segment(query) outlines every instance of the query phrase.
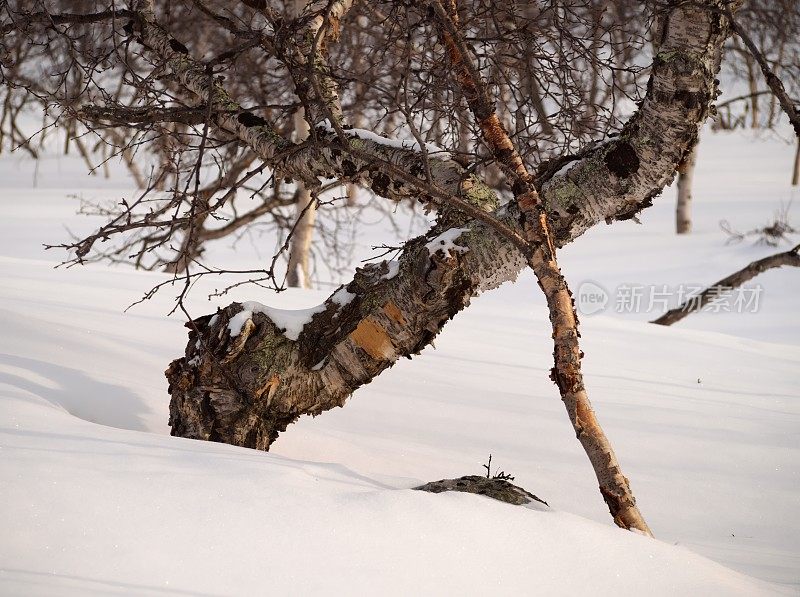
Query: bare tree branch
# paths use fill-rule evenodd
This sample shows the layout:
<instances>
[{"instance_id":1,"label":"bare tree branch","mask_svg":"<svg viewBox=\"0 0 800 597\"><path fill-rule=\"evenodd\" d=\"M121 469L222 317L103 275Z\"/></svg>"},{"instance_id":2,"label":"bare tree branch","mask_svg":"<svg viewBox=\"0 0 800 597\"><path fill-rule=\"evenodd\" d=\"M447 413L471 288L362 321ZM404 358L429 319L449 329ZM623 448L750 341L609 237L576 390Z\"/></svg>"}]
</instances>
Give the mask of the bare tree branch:
<instances>
[{"instance_id":1,"label":"bare tree branch","mask_svg":"<svg viewBox=\"0 0 800 597\"><path fill-rule=\"evenodd\" d=\"M650 323L667 326L674 324L691 314L702 310L705 306L744 284L760 274L771 269L786 266L800 267L800 244L790 250L772 255L753 262L740 270L718 281L698 294L693 296L677 307L670 310Z\"/></svg>"},{"instance_id":2,"label":"bare tree branch","mask_svg":"<svg viewBox=\"0 0 800 597\"><path fill-rule=\"evenodd\" d=\"M731 24L731 27L742 41L756 60L761 70L767 84L779 102L783 110L789 119L794 129L796 135L800 138L800 111L788 95L780 78L775 75L763 54L742 26L737 23L730 12L726 10L725 14Z\"/></svg>"}]
</instances>

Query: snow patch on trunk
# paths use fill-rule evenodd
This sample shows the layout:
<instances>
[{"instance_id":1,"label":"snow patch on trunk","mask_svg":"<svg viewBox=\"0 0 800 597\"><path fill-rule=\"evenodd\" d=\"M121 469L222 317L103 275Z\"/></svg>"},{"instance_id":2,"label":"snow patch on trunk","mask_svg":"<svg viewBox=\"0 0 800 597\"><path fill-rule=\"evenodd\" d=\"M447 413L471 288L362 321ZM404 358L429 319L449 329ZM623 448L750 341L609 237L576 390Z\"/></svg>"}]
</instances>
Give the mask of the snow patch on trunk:
<instances>
[{"instance_id":1,"label":"snow patch on trunk","mask_svg":"<svg viewBox=\"0 0 800 597\"><path fill-rule=\"evenodd\" d=\"M390 280L397 276L399 272L400 264L398 260L393 260L385 262L388 267L388 272L381 276L381 280Z\"/></svg>"},{"instance_id":2,"label":"snow patch on trunk","mask_svg":"<svg viewBox=\"0 0 800 597\"><path fill-rule=\"evenodd\" d=\"M335 292L330 298L329 300L334 303L338 305L339 307L343 307L350 303L354 299L356 295L348 291L345 286L343 286Z\"/></svg>"},{"instance_id":3,"label":"snow patch on trunk","mask_svg":"<svg viewBox=\"0 0 800 597\"><path fill-rule=\"evenodd\" d=\"M251 319L254 313L261 313L267 315L275 325L283 331L283 335L292 341L297 341L302 330L311 320L313 316L324 311L326 307L325 303L310 308L297 310L287 310L270 307L254 301L242 302L243 310L232 317L228 325L231 337L235 337L239 335L248 319Z\"/></svg>"},{"instance_id":4,"label":"snow patch on trunk","mask_svg":"<svg viewBox=\"0 0 800 597\"><path fill-rule=\"evenodd\" d=\"M426 244L426 247L431 257L440 251L446 256L452 252L461 254L465 253L470 249L455 244L455 241L463 234L471 230L468 228L452 228L445 231Z\"/></svg>"},{"instance_id":5,"label":"snow patch on trunk","mask_svg":"<svg viewBox=\"0 0 800 597\"><path fill-rule=\"evenodd\" d=\"M419 142L414 139L390 139L379 135L369 130L357 128L344 129L345 134L359 139L371 141L384 146L396 149L404 149L422 153L422 148ZM426 153L431 157L443 160L448 160L452 159L451 154L446 150L432 143L424 143ZM335 132L329 121L326 120L321 123L321 127L330 132Z\"/></svg>"}]
</instances>

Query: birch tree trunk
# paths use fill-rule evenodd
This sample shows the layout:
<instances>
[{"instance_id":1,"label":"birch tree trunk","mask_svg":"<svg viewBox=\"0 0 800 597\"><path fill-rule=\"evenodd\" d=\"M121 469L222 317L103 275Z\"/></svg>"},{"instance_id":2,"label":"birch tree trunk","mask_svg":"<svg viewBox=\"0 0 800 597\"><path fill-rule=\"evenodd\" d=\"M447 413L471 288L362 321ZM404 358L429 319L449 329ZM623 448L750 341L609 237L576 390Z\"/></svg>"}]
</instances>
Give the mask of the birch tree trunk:
<instances>
[{"instance_id":1,"label":"birch tree trunk","mask_svg":"<svg viewBox=\"0 0 800 597\"><path fill-rule=\"evenodd\" d=\"M695 145L678 167L677 192L676 215L676 228L677 234L687 234L691 232L692 228L692 190L697 154L697 143Z\"/></svg>"},{"instance_id":2,"label":"birch tree trunk","mask_svg":"<svg viewBox=\"0 0 800 597\"><path fill-rule=\"evenodd\" d=\"M751 128L759 128L759 124L760 116L759 109L758 88L756 76L756 70L753 58L747 50L741 47L737 38L734 38L734 45L739 48L744 58L747 73L747 77L750 94Z\"/></svg>"},{"instance_id":3,"label":"birch tree trunk","mask_svg":"<svg viewBox=\"0 0 800 597\"><path fill-rule=\"evenodd\" d=\"M523 247L529 267L533 270L547 301L554 343L554 364L550 376L556 384L576 433L596 473L600 489L615 522L622 528L637 530L648 535L653 535L638 508L627 479L623 474L612 446L602 429L592 408L584 384L581 367L582 352L579 345L580 332L571 293L558 265L550 228L540 195L534 186L535 179L511 140L486 86L470 56L470 51L459 28L459 20L456 0L449 0L447 9L437 0L431 2L437 25L450 59L450 63L485 142L491 150L513 189L516 202L521 211L527 246Z\"/></svg>"},{"instance_id":4,"label":"birch tree trunk","mask_svg":"<svg viewBox=\"0 0 800 597\"><path fill-rule=\"evenodd\" d=\"M798 186L800 183L800 136L797 141L797 145L795 155L791 185Z\"/></svg>"},{"instance_id":5,"label":"birch tree trunk","mask_svg":"<svg viewBox=\"0 0 800 597\"><path fill-rule=\"evenodd\" d=\"M767 127L771 129L774 128L776 117L780 115L779 104L777 97L773 94L770 97L769 109L767 123ZM781 40L778 51L776 60L772 71L777 77L784 59L785 45L785 40Z\"/></svg>"},{"instance_id":6,"label":"birch tree trunk","mask_svg":"<svg viewBox=\"0 0 800 597\"><path fill-rule=\"evenodd\" d=\"M302 182L297 182L298 190L295 208L296 218L294 227L291 233L289 257L287 268L287 284L291 287L311 288L310 255L317 209L316 202L310 192ZM310 128L304 116L304 112L301 108L294 112L293 119L295 139L298 144L308 138Z\"/></svg>"},{"instance_id":7,"label":"birch tree trunk","mask_svg":"<svg viewBox=\"0 0 800 597\"><path fill-rule=\"evenodd\" d=\"M170 422L174 435L266 449L288 425L304 414L315 415L343 404L352 393L403 357L420 353L455 314L468 305L472 296L514 278L526 264L526 258L489 224L444 208L433 231L406 244L397 262L368 265L358 270L352 282L336 291L295 335L284 330L280 313L271 310L272 317L256 305L234 303L217 313L191 321L186 353L167 369L171 397ZM703 3L668 5L659 19L658 47L647 91L639 109L617 136L592 147L568 168L538 182L555 245L566 245L596 223L632 218L652 201L674 177L676 168L695 143L701 126L717 93L715 81L722 45L729 32L728 20L718 13L716 0ZM361 139L344 144L337 136L318 128L320 145L293 148L285 146L269 124L251 117L228 97L221 85L215 85L210 95L203 69L184 54L172 56L167 35L145 19L140 34L146 45L159 51L174 76L192 92L224 106L227 112L215 120L253 148L265 162L289 175L305 181L336 175L357 179L381 196L397 199L410 198L437 205L437 192L457 197L477 210L494 214L502 224L523 234L516 208L497 210L496 196L475 176L450 159L429 159L431 182L425 180L425 165L418 152Z\"/></svg>"}]
</instances>

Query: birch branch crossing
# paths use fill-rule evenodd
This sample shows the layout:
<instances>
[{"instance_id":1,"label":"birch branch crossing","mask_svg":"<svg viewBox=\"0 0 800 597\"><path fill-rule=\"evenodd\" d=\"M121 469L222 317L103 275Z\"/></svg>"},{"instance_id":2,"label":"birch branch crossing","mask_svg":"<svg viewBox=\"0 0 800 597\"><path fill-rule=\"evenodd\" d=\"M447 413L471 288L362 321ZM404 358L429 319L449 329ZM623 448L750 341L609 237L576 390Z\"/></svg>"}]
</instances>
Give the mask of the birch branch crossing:
<instances>
[{"instance_id":1,"label":"birch branch crossing","mask_svg":"<svg viewBox=\"0 0 800 597\"><path fill-rule=\"evenodd\" d=\"M471 297L518 275L527 259L499 233L484 223L444 209L437 226L426 235L408 242L397 262L367 265L356 272L355 279L332 295L294 338L288 337L270 314L235 303L215 314L195 320L185 355L172 363L167 371L172 398L170 406L172 434L265 449L301 414L315 415L343 404L352 393L403 357L421 352L455 314L468 305ZM597 145L564 171L538 182L556 245L564 245L598 222L629 218L648 206L674 176L675 168L692 145L716 95L714 76L719 66L721 45L730 31L724 17L703 7L682 4L665 12L659 22L659 47L644 102L618 137ZM351 153L336 135L320 132L317 145L293 146L275 134L267 122L253 123L217 83L210 99L238 115L218 117L217 125L235 133L263 159L291 176L310 182L323 175L357 179L383 197L394 199L409 197L436 204L435 199L380 165L383 161L422 179L423 161L420 152L370 140L350 138ZM496 210L497 198L482 182L452 161L428 157L434 185L489 212ZM186 55L171 51L168 34L146 19L140 33L145 44L160 53L185 87L203 98L207 91L201 69ZM517 211L513 206L506 212L494 212L507 225L520 231Z\"/></svg>"},{"instance_id":2,"label":"birch branch crossing","mask_svg":"<svg viewBox=\"0 0 800 597\"><path fill-rule=\"evenodd\" d=\"M221 83L215 83L210 98L202 68L186 54L172 51L169 35L145 17L139 25L142 42L165 61L166 65L190 92L208 99L223 111L216 118L216 125L236 135L265 161L286 175L313 185L322 176L361 182L383 198L410 198L440 206L439 223L428 234L408 242L398 260L359 268L353 280L335 292L296 334L285 333L280 312L235 303L214 314L194 320L184 357L174 360L168 370L172 434L266 449L288 425L304 414L315 415L343 404L352 393L403 357L419 353L474 296L514 277L528 263L524 255L491 225L443 206L435 194L424 191L427 185L472 204L524 236L517 205L497 210L497 198L481 180L451 160L428 155L431 179L427 181L422 151L348 134L346 139L319 128L316 144L294 145L278 136L268 122L248 114L227 95ZM563 246L597 223L630 218L649 205L674 176L676 166L691 147L717 93L714 76L718 70L722 43L729 33L729 23L719 13L719 2L668 6L658 18L658 47L645 99L618 136L598 144L554 174L537 181L537 188L548 216L554 245ZM576 390L571 378L564 378L564 388ZM559 279L547 279L555 288ZM588 422L588 412L578 415Z\"/></svg>"}]
</instances>

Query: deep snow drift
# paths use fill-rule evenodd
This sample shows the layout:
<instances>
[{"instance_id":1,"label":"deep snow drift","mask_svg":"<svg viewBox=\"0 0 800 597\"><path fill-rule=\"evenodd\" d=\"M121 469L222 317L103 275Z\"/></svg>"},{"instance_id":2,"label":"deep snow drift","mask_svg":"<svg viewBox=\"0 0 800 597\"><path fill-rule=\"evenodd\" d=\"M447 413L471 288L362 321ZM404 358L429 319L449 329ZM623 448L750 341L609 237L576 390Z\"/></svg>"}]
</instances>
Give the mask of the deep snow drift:
<instances>
[{"instance_id":1,"label":"deep snow drift","mask_svg":"<svg viewBox=\"0 0 800 597\"><path fill-rule=\"evenodd\" d=\"M743 231L766 223L773 211L799 194L788 185L793 148L776 139L706 133L701 144L695 192L695 233L683 239L672 234L673 193L671 189L636 223L599 227L563 250L562 265L575 289L587 281L609 292L605 311L582 319L588 390L658 542L614 528L547 371L551 364L549 332L543 302L530 276L479 298L420 357L400 363L354 396L345 408L291 426L269 453L168 437L165 366L182 352L186 337L180 318L166 318L172 294L168 291L124 314L122 310L164 275L98 266L53 270L61 255L41 251L41 243L64 240L63 224L89 230L93 222L73 215L77 203L67 193L115 198L124 195L124 181L83 177L79 162L53 157L39 166L38 189L29 190L33 166L15 156L0 158L0 274L0 578L1 594L246 594L250 593L443 594L796 594L800 581L800 391L799 277L797 270L775 270L753 281L762 287L758 312L696 314L669 329L645 323L659 312L617 313L613 301L618 287L707 284L775 250L746 243L728 247L717 222L724 218ZM510 506L472 495L420 493L408 488L439 478L479 473L490 452L494 463L553 506L547 511ZM254 288L209 303L203 284L195 290L191 312L199 316L233 300L253 299L277 308L306 308L320 303L326 293L287 292L274 297ZM258 258L248 242L209 250L218 263L253 264ZM392 227L377 218L360 240L362 253Z\"/></svg>"}]
</instances>

